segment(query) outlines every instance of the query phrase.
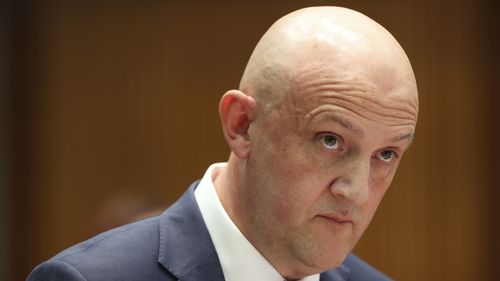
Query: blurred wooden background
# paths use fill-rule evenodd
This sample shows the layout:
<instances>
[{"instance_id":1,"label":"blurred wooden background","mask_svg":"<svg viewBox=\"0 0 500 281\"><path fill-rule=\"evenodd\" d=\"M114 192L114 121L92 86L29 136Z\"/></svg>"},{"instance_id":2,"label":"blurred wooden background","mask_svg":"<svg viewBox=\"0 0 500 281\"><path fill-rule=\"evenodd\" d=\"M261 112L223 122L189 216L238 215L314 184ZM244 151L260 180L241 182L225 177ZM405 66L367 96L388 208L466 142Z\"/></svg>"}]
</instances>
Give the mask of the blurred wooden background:
<instances>
[{"instance_id":1,"label":"blurred wooden background","mask_svg":"<svg viewBox=\"0 0 500 281\"><path fill-rule=\"evenodd\" d=\"M500 274L496 261L499 250L498 208L499 190L499 127L498 14L490 1L389 1L248 1L240 3L235 1L2 1L1 79L2 142L1 183L1 280L23 280L34 266L65 248L129 218L155 212L173 202L191 182L199 178L210 163L225 160L228 154L218 122L217 106L220 96L228 89L236 88L247 60L256 42L271 23L288 12L310 5L340 5L356 9L375 19L395 35L412 61L419 85L421 112L416 138L371 226L354 251L397 280L495 280Z\"/></svg>"}]
</instances>

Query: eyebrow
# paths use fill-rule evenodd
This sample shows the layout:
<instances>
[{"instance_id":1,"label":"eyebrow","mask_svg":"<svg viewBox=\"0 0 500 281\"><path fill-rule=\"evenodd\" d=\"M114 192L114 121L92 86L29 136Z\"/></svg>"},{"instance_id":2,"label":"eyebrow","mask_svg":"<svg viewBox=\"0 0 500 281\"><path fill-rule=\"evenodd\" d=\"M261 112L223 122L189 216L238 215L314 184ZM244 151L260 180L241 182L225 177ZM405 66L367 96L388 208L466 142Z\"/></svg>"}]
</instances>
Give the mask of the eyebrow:
<instances>
[{"instance_id":1,"label":"eyebrow","mask_svg":"<svg viewBox=\"0 0 500 281\"><path fill-rule=\"evenodd\" d=\"M406 134L405 134L401 136L396 137L392 139L392 142L398 142L402 140L408 139L409 143L411 143L413 139L413 133L408 133Z\"/></svg>"},{"instance_id":2,"label":"eyebrow","mask_svg":"<svg viewBox=\"0 0 500 281\"><path fill-rule=\"evenodd\" d=\"M364 132L358 128L357 128L350 123L350 122L343 118L335 114L334 114L326 116L326 119L330 119L336 122L346 129L354 134L362 136L364 136Z\"/></svg>"},{"instance_id":3,"label":"eyebrow","mask_svg":"<svg viewBox=\"0 0 500 281\"><path fill-rule=\"evenodd\" d=\"M361 130L352 125L350 122L343 118L335 114L330 114L323 118L327 119L332 120L340 125L352 133L360 136L364 136L364 132ZM396 137L392 139L391 138L391 142L398 142L407 139L409 143L411 143L413 139L413 134L414 133L410 132Z\"/></svg>"}]
</instances>

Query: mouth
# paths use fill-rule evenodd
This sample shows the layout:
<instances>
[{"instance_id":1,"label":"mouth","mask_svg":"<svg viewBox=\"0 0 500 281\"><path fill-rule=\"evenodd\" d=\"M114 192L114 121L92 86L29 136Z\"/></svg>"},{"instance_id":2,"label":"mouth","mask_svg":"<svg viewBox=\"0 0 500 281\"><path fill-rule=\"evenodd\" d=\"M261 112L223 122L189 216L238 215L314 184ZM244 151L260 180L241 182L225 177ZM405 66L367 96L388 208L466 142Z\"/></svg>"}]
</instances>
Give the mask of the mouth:
<instances>
[{"instance_id":1,"label":"mouth","mask_svg":"<svg viewBox=\"0 0 500 281\"><path fill-rule=\"evenodd\" d=\"M329 214L320 214L319 217L321 217L335 223L342 225L344 225L352 223L352 218L347 217L338 215L337 214L333 214L327 213Z\"/></svg>"}]
</instances>

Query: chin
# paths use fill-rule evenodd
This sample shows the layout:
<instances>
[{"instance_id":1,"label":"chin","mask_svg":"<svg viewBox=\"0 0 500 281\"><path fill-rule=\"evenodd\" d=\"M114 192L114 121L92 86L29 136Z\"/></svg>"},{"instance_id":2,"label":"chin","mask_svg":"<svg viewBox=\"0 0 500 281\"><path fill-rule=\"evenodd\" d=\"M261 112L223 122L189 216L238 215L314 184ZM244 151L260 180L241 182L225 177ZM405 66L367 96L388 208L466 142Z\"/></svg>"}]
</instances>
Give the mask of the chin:
<instances>
[{"instance_id":1,"label":"chin","mask_svg":"<svg viewBox=\"0 0 500 281\"><path fill-rule=\"evenodd\" d=\"M338 227L329 227L325 228L325 220L318 220L319 224L315 224L314 228L307 228L307 231L298 231L294 232L294 236L288 241L292 242L289 245L290 253L301 266L296 268L301 268L301 271L308 271L309 275L325 271L340 266L344 261L355 245L357 241L356 237L350 228L343 229L339 230Z\"/></svg>"},{"instance_id":2,"label":"chin","mask_svg":"<svg viewBox=\"0 0 500 281\"><path fill-rule=\"evenodd\" d=\"M319 264L320 272L321 272L334 268L338 267L343 263L346 258L348 254L348 252L344 253L340 254L340 253L330 257L325 258L325 259L322 263L320 260Z\"/></svg>"},{"instance_id":3,"label":"chin","mask_svg":"<svg viewBox=\"0 0 500 281\"><path fill-rule=\"evenodd\" d=\"M301 262L303 265L303 276L319 273L335 268L339 266L343 263L350 251L347 247L323 247L320 251L316 251L304 252L299 255Z\"/></svg>"},{"instance_id":4,"label":"chin","mask_svg":"<svg viewBox=\"0 0 500 281\"><path fill-rule=\"evenodd\" d=\"M286 277L289 279L300 279L306 276L317 274L321 273L339 266L343 263L347 255L346 256L338 257L334 259L328 260L323 260L317 259L319 260L311 259L305 265L304 263L300 266L296 266L294 272L291 272L291 276Z\"/></svg>"}]
</instances>

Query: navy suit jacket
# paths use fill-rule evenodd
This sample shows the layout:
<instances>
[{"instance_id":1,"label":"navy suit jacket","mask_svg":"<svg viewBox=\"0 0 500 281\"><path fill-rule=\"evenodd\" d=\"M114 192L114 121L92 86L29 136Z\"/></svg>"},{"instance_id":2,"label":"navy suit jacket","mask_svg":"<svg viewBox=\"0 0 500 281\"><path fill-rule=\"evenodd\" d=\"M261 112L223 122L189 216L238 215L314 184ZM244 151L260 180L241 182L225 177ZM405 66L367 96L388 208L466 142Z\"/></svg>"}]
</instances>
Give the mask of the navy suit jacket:
<instances>
[{"instance_id":1,"label":"navy suit jacket","mask_svg":"<svg viewBox=\"0 0 500 281\"><path fill-rule=\"evenodd\" d=\"M217 254L194 197L194 190L199 182L195 182L179 200L160 215L110 230L65 250L54 257L35 268L28 277L28 281L89 280L144 281L142 280L161 281L179 280L188 281L223 281L224 277ZM350 254L340 267L321 273L320 281L366 281L388 280L388 278L355 256Z\"/></svg>"}]
</instances>

